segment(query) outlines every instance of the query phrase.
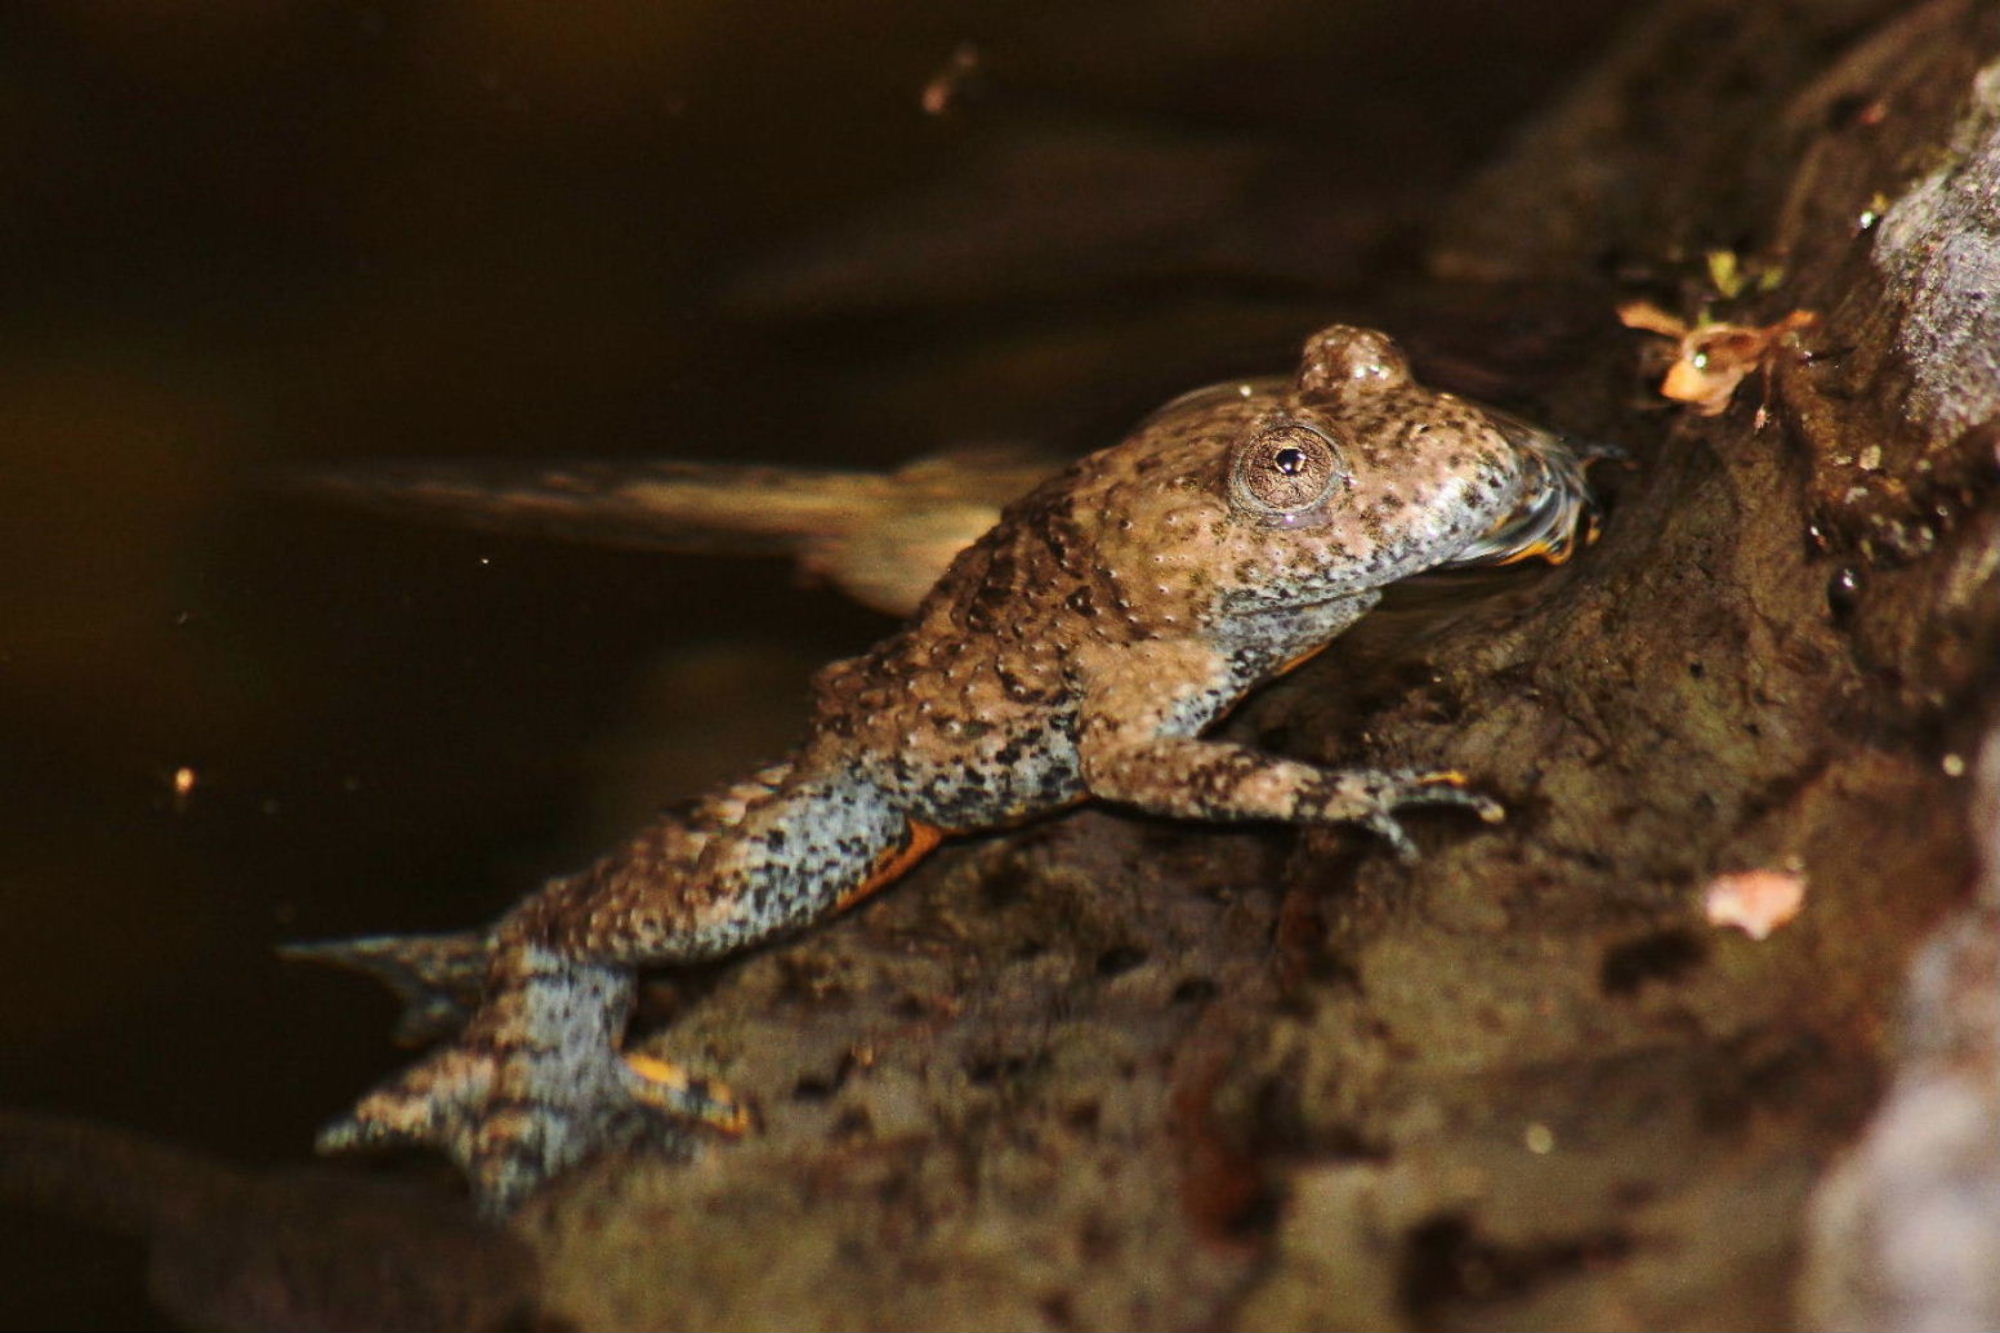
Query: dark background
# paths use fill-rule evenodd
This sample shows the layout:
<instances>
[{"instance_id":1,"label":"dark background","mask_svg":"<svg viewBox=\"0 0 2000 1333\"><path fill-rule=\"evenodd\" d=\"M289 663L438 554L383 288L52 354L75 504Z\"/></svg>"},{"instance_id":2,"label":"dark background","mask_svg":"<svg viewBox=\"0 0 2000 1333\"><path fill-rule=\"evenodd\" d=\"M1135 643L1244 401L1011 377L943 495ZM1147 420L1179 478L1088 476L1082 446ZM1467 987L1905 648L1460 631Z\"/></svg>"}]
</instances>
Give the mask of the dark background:
<instances>
[{"instance_id":1,"label":"dark background","mask_svg":"<svg viewBox=\"0 0 2000 1333\"><path fill-rule=\"evenodd\" d=\"M388 1002L360 982L276 963L279 941L475 922L648 811L785 744L815 663L864 646L887 625L762 563L638 556L396 525L285 499L268 484L290 462L417 456L642 456L887 463L957 444L1019 439L1067 451L1097 446L1154 401L1219 375L1281 366L1315 323L1357 313L1414 264L1425 213L1604 40L1620 9L1586 4L1095 3L889 6L852 1L431 5L44 1L0 8L0 890L5 904L0 1100L137 1127L249 1164L303 1159L315 1126L395 1064ZM148 1319L137 1248L12 1209L0 1213L0 1324L106 1328ZM921 94L967 42L978 61L937 115Z\"/></svg>"}]
</instances>

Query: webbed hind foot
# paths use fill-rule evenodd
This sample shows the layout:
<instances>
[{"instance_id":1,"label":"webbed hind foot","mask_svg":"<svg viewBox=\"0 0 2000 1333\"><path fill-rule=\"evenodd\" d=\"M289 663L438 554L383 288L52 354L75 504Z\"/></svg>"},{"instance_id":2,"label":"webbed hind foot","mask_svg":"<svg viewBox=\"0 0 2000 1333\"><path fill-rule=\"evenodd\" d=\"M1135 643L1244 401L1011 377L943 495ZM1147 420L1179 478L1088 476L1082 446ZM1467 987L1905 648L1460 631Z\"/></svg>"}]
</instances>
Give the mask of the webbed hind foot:
<instances>
[{"instance_id":1,"label":"webbed hind foot","mask_svg":"<svg viewBox=\"0 0 2000 1333\"><path fill-rule=\"evenodd\" d=\"M281 946L279 956L285 960L327 964L372 977L386 986L406 1005L394 1031L394 1040L405 1046L429 1045L462 1029L479 1000L490 965L492 947L489 932L475 930L439 935L385 935Z\"/></svg>"},{"instance_id":2,"label":"webbed hind foot","mask_svg":"<svg viewBox=\"0 0 2000 1333\"><path fill-rule=\"evenodd\" d=\"M573 964L529 949L525 967L494 992L460 1037L362 1098L352 1112L325 1127L316 1143L321 1152L420 1145L441 1151L464 1169L485 1212L505 1215L548 1180L604 1151L641 1143L679 1155L691 1151L702 1127L728 1134L742 1133L749 1118L722 1087L653 1057L621 1055L615 1046L630 1008L633 985L629 973L609 967Z\"/></svg>"}]
</instances>

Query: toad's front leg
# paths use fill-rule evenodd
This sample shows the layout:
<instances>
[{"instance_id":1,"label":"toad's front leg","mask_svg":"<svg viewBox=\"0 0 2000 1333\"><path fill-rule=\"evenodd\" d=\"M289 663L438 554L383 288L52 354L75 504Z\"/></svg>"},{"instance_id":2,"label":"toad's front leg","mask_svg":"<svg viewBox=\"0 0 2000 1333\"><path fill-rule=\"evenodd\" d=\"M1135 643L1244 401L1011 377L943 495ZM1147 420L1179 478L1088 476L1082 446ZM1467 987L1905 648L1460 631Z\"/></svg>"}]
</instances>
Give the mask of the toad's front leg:
<instances>
[{"instance_id":1,"label":"toad's front leg","mask_svg":"<svg viewBox=\"0 0 2000 1333\"><path fill-rule=\"evenodd\" d=\"M1110 670L1099 669L1085 693L1085 707L1077 733L1081 776L1090 795L1163 816L1208 821L1355 822L1382 836L1403 860L1415 859L1417 849L1393 813L1403 805L1450 805L1470 808L1489 824L1505 818L1499 802L1466 789L1463 776L1453 771L1329 769L1272 755L1242 745L1189 735L1232 702L1223 659L1197 647L1137 651Z\"/></svg>"}]
</instances>

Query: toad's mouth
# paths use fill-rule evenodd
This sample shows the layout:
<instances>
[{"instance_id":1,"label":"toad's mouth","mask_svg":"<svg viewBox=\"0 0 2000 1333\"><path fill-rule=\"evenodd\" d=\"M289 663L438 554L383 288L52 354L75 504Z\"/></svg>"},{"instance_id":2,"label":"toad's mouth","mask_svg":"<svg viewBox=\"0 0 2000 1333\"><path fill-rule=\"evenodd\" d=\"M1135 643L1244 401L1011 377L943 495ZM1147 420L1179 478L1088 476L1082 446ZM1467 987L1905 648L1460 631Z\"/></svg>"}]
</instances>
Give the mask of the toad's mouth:
<instances>
[{"instance_id":1,"label":"toad's mouth","mask_svg":"<svg viewBox=\"0 0 2000 1333\"><path fill-rule=\"evenodd\" d=\"M1584 475L1587 464L1610 453L1600 449L1576 450L1566 439L1510 418L1502 423L1524 462L1524 481L1516 507L1440 567L1445 568L1511 564L1535 557L1559 565L1598 536L1600 512Z\"/></svg>"}]
</instances>

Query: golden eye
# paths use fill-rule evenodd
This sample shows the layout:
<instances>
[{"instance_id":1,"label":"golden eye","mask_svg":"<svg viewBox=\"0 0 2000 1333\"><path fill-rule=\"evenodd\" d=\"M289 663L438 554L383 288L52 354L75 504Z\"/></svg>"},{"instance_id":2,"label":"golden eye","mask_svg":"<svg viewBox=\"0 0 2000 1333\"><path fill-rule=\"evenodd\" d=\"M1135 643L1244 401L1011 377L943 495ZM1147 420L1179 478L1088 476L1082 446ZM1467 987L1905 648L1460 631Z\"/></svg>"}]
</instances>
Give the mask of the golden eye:
<instances>
[{"instance_id":1,"label":"golden eye","mask_svg":"<svg viewBox=\"0 0 2000 1333\"><path fill-rule=\"evenodd\" d=\"M1237 446L1231 472L1232 499L1241 507L1257 513L1290 514L1313 508L1324 500L1342 475L1333 443L1323 432L1302 422L1287 422L1263 428Z\"/></svg>"}]
</instances>

